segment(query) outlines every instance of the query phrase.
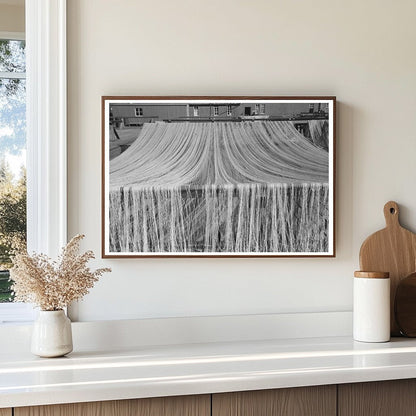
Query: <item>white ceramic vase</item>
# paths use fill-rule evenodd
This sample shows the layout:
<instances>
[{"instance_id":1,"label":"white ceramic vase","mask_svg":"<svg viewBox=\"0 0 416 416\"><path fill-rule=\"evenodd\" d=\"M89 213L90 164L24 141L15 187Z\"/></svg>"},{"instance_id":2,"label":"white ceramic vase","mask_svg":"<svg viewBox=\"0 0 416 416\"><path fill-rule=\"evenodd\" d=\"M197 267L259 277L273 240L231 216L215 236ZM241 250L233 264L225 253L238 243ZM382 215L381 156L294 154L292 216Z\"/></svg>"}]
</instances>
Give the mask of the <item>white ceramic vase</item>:
<instances>
[{"instance_id":1,"label":"white ceramic vase","mask_svg":"<svg viewBox=\"0 0 416 416\"><path fill-rule=\"evenodd\" d=\"M69 353L73 350L71 322L62 309L57 311L40 311L38 319L34 323L32 336L31 351L32 353L41 357L59 357Z\"/></svg>"}]
</instances>

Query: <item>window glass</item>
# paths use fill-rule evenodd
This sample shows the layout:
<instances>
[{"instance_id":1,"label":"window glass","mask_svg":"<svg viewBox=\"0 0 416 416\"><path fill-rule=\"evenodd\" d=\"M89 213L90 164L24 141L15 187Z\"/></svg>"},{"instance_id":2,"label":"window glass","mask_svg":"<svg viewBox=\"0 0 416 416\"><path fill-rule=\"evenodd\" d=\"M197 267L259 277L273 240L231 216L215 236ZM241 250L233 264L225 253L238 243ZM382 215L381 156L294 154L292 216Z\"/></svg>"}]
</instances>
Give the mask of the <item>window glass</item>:
<instances>
[{"instance_id":1,"label":"window glass","mask_svg":"<svg viewBox=\"0 0 416 416\"><path fill-rule=\"evenodd\" d=\"M143 108L136 107L135 109L135 113L136 117L143 116Z\"/></svg>"},{"instance_id":2,"label":"window glass","mask_svg":"<svg viewBox=\"0 0 416 416\"><path fill-rule=\"evenodd\" d=\"M0 39L0 72L22 73L26 72L25 45L25 41L21 40L12 40Z\"/></svg>"},{"instance_id":3,"label":"window glass","mask_svg":"<svg viewBox=\"0 0 416 416\"><path fill-rule=\"evenodd\" d=\"M13 40L0 40L0 302L8 302L12 300L8 270L11 265L10 256L14 248L26 243L26 91L25 68L25 42Z\"/></svg>"}]
</instances>

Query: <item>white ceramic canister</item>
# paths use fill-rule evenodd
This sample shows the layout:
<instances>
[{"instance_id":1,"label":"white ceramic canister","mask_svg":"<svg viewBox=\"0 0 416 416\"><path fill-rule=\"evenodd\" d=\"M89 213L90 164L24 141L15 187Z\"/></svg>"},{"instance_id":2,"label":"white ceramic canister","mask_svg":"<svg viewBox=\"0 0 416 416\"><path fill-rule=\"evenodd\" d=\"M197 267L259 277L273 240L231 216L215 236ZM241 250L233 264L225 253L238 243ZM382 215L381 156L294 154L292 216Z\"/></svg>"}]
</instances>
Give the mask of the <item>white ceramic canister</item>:
<instances>
[{"instance_id":1,"label":"white ceramic canister","mask_svg":"<svg viewBox=\"0 0 416 416\"><path fill-rule=\"evenodd\" d=\"M72 333L71 322L62 309L56 311L40 311L37 319L34 323L33 328L31 348L32 353L41 357L57 357L62 356L71 352L73 348L72 339Z\"/></svg>"},{"instance_id":2,"label":"white ceramic canister","mask_svg":"<svg viewBox=\"0 0 416 416\"><path fill-rule=\"evenodd\" d=\"M390 340L390 280L388 272L375 272L355 271L354 276L353 313L353 336L356 341L367 342L386 342Z\"/></svg>"}]
</instances>

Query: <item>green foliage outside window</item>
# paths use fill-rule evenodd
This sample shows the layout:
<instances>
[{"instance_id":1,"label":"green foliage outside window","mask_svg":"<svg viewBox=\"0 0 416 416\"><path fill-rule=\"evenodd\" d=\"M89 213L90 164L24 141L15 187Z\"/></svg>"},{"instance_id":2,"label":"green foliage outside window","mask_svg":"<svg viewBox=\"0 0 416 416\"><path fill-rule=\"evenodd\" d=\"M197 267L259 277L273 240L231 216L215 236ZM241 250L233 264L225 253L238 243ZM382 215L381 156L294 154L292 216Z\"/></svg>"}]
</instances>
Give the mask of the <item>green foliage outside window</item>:
<instances>
[{"instance_id":1,"label":"green foliage outside window","mask_svg":"<svg viewBox=\"0 0 416 416\"><path fill-rule=\"evenodd\" d=\"M7 164L3 161L0 165L0 263L0 302L7 302L11 300L12 296L10 289L9 275L8 270L11 266L11 256L15 248L24 245L26 240L26 175L23 168L19 181L13 181L13 176L8 168Z\"/></svg>"},{"instance_id":2,"label":"green foliage outside window","mask_svg":"<svg viewBox=\"0 0 416 416\"><path fill-rule=\"evenodd\" d=\"M26 240L26 172L24 166L26 139L26 81L24 76L25 70L25 42L16 40L0 40L0 72L4 74L0 79L0 302L8 302L12 300L8 270L11 266L11 257L15 248L24 245Z\"/></svg>"}]
</instances>

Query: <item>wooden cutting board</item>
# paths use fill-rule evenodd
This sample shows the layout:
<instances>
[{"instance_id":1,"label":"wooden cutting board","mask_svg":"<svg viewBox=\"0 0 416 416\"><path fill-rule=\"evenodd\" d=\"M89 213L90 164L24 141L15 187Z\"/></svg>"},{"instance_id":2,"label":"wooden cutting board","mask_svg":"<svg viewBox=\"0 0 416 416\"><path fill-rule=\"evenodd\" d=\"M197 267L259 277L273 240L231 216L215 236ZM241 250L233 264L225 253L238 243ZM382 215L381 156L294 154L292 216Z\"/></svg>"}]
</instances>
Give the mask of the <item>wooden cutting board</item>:
<instances>
[{"instance_id":1,"label":"wooden cutting board","mask_svg":"<svg viewBox=\"0 0 416 416\"><path fill-rule=\"evenodd\" d=\"M362 271L381 271L390 273L391 287L391 335L396 336L401 335L394 318L394 303L397 286L401 279L416 271L416 234L412 233L401 226L399 220L399 208L397 202L391 201L385 204L384 209L384 214L386 222L386 228L376 232L368 237L362 244L360 252L360 267Z\"/></svg>"}]
</instances>

